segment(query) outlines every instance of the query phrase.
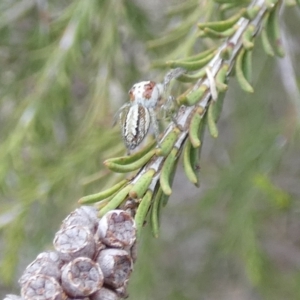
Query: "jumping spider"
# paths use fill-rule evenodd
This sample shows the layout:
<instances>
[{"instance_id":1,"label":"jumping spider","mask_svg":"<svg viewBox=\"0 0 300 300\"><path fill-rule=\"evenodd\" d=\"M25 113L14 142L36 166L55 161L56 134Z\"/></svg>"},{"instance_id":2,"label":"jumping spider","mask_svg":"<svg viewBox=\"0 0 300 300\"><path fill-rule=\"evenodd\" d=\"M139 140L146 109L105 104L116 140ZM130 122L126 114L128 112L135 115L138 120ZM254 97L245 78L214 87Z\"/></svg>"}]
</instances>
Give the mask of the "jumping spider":
<instances>
[{"instance_id":1,"label":"jumping spider","mask_svg":"<svg viewBox=\"0 0 300 300\"><path fill-rule=\"evenodd\" d=\"M178 68L168 73L165 77L163 83L156 83L153 81L143 81L133 85L129 92L129 97L130 101L121 107L118 112L119 121L122 133L122 135L125 145L129 154L132 149L133 150L143 141L149 130L151 124L154 131L154 134L159 147L159 128L155 108L160 107L164 109L168 109L159 103L171 80L179 76L185 72L184 70ZM168 97L167 106L171 100L172 102L173 97Z\"/></svg>"}]
</instances>

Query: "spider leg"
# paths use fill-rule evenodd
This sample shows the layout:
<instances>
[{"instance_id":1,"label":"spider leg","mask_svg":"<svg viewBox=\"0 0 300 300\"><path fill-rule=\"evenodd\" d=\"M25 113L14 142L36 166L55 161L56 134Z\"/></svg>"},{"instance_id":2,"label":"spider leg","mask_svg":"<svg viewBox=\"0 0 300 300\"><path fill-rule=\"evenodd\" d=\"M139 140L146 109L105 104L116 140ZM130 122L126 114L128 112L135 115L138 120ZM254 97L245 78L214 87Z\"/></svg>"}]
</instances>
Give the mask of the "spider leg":
<instances>
[{"instance_id":1,"label":"spider leg","mask_svg":"<svg viewBox=\"0 0 300 300\"><path fill-rule=\"evenodd\" d=\"M174 96L169 95L167 100L166 103L161 106L161 108L163 112L163 118L167 117L166 116L170 117L172 121L176 126L177 127L182 131L183 129L181 125L179 124L178 123L175 117L175 115L176 114L172 113L171 108L172 104L175 104L176 107L178 107L177 102L176 104Z\"/></svg>"},{"instance_id":2,"label":"spider leg","mask_svg":"<svg viewBox=\"0 0 300 300\"><path fill-rule=\"evenodd\" d=\"M151 107L152 108L148 108L148 109L150 116L152 125L154 132L155 138L157 142L158 147L160 147L159 134L159 127L157 119L155 109Z\"/></svg>"},{"instance_id":3,"label":"spider leg","mask_svg":"<svg viewBox=\"0 0 300 300\"><path fill-rule=\"evenodd\" d=\"M176 79L177 78L186 72L186 70L182 68L176 68L172 70L167 73L164 78L163 82L164 90L166 90L168 86L172 79Z\"/></svg>"},{"instance_id":4,"label":"spider leg","mask_svg":"<svg viewBox=\"0 0 300 300\"><path fill-rule=\"evenodd\" d=\"M112 127L114 127L119 120L121 119L121 115L124 109L132 105L130 104L132 103L125 103L122 107L121 106L115 114L113 119L113 123Z\"/></svg>"}]
</instances>

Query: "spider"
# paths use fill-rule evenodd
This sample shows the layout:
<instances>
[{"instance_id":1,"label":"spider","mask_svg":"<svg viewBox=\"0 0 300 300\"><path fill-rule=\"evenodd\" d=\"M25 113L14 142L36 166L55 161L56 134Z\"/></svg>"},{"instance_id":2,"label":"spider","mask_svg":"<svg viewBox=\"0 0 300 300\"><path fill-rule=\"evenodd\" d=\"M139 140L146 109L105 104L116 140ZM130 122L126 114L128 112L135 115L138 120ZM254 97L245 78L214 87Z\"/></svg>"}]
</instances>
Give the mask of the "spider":
<instances>
[{"instance_id":1,"label":"spider","mask_svg":"<svg viewBox=\"0 0 300 300\"><path fill-rule=\"evenodd\" d=\"M143 140L147 134L151 124L153 129L158 146L160 146L159 139L159 128L155 109L159 106L163 109L167 110L166 106L158 104L171 80L181 75L185 70L178 68L166 74L163 83L156 83L153 81L144 81L134 84L129 91L129 102L123 105L118 112L119 121L124 142L129 154L131 150L134 150ZM168 99L167 104L174 99L170 96Z\"/></svg>"},{"instance_id":2,"label":"spider","mask_svg":"<svg viewBox=\"0 0 300 300\"><path fill-rule=\"evenodd\" d=\"M155 137L158 143L159 132L157 119L155 109L163 93L163 84L157 84L152 81L143 81L133 85L129 92L129 96L130 102L123 105L120 109L119 118L123 140L129 152L134 149L140 144L147 134L152 123L152 125Z\"/></svg>"}]
</instances>

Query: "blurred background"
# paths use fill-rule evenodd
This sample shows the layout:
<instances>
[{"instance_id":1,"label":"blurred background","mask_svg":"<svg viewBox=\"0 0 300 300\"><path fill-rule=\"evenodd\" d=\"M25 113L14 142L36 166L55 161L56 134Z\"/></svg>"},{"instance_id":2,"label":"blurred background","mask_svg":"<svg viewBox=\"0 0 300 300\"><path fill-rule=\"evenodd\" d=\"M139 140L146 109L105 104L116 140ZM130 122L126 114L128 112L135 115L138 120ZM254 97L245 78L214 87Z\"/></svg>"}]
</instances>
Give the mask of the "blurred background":
<instances>
[{"instance_id":1,"label":"blurred background","mask_svg":"<svg viewBox=\"0 0 300 300\"><path fill-rule=\"evenodd\" d=\"M112 127L114 114L127 99L127 93L134 82L150 79L160 82L168 69L152 67L153 62L184 57L222 42L196 38L196 25L198 21L216 20L222 15L214 1L196 0L177 1L113 0L51 0L0 0L0 137L0 298L9 293L20 294L17 281L26 266L42 251L52 249L52 240L63 218L78 206L77 201L81 196L104 190L122 177L105 170L102 161L125 153L118 126ZM201 185L198 190L187 180L180 163L174 182L172 195L162 214L160 237L154 240L147 225L139 245L139 255L129 289L131 299L200 299L211 300L300 299L300 98L299 94L300 60L299 34L300 8L282 7L280 25L286 56L282 59L268 57L262 49L260 39L256 39L253 60L253 85L256 93L249 95L242 91L233 76L230 80L221 118L218 123L219 139L213 139L206 133L201 160ZM171 92L176 96L191 85L173 82Z\"/></svg>"}]
</instances>

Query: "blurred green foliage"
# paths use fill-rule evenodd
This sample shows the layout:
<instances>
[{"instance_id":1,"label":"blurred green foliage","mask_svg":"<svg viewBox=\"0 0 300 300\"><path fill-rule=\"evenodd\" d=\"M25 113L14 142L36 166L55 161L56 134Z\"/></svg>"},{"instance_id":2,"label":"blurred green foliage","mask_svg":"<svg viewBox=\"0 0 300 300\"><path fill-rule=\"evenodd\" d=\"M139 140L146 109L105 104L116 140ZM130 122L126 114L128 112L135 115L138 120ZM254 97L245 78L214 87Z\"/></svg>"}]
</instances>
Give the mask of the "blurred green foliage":
<instances>
[{"instance_id":1,"label":"blurred green foliage","mask_svg":"<svg viewBox=\"0 0 300 300\"><path fill-rule=\"evenodd\" d=\"M1 257L1 275L3 282L10 283L23 248L30 245L35 253L44 248L45 242L49 242L61 219L75 206L78 199L85 193L99 189L115 181L117 176L111 175L102 167L102 161L111 155L119 154L124 152L117 128L112 129L113 115L117 108L126 98L126 90L138 73L139 64L132 52L134 46L150 36L148 21L141 9L131 1L37 1L25 0L23 1L1 1L0 6L0 57L2 69L0 82L1 116L0 186L2 194L1 201L2 231L3 235Z\"/></svg>"},{"instance_id":2,"label":"blurred green foliage","mask_svg":"<svg viewBox=\"0 0 300 300\"><path fill-rule=\"evenodd\" d=\"M171 2L149 4L145 1L95 0L86 1L2 0L0 4L0 133L1 137L0 152L0 224L1 296L14 290L18 293L16 281L23 269L42 250L51 248L51 241L62 219L76 207L78 199L83 195L101 190L116 182L119 177L105 170L102 164L103 160L125 152L118 129L112 127L114 113L127 99L127 91L133 83L143 78L161 80L164 70L158 75L149 69L150 62L180 58L213 45L214 41L197 39L193 26L198 21L218 20L217 4L212 1L177 1L177 5L170 9ZM232 79L219 124L219 137L216 141L206 136L201 162L201 189L193 188L179 169L175 179L172 196L163 214L160 237L155 241L146 228L140 244L138 260L130 287L132 299L300 299L300 206L299 167L300 163L299 108L300 99L283 83L286 76L299 83L300 59L293 42L286 45L289 59L294 62L294 73L282 66L277 67L275 59L268 59L258 46L254 53L254 96L244 95ZM289 9L284 33L293 41L297 41L299 17ZM189 85L173 83L174 94ZM162 31L170 32L165 37Z\"/></svg>"}]
</instances>

